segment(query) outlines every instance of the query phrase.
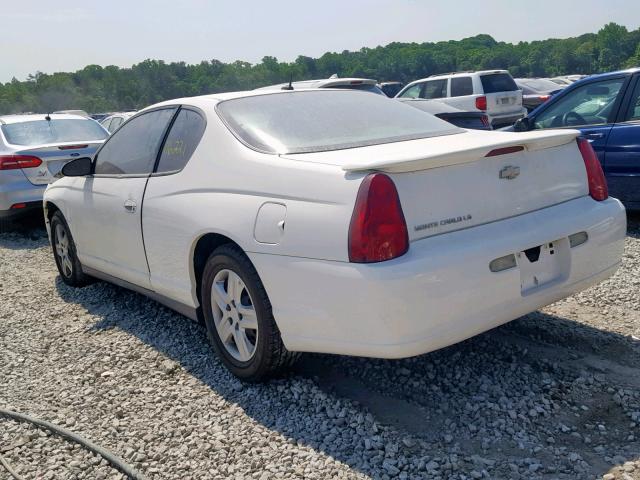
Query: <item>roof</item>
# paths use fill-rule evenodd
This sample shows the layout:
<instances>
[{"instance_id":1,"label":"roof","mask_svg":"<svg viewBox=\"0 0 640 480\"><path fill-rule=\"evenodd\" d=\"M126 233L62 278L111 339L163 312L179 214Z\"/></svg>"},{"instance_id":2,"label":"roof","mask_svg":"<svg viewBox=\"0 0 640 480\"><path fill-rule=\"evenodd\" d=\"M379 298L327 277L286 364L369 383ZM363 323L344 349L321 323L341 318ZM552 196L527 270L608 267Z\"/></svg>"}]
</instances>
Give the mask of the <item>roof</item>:
<instances>
[{"instance_id":1,"label":"roof","mask_svg":"<svg viewBox=\"0 0 640 480\"><path fill-rule=\"evenodd\" d=\"M430 80L435 80L444 78L465 76L476 75L481 75L501 73L509 73L508 70L503 70L497 69L495 70L473 71L456 72L439 74L438 74L423 78L412 81L407 85L410 85L418 82L422 82Z\"/></svg>"},{"instance_id":2,"label":"roof","mask_svg":"<svg viewBox=\"0 0 640 480\"><path fill-rule=\"evenodd\" d=\"M21 123L30 121L45 120L46 114L19 114L17 115L8 115L0 116L0 124L6 124ZM78 115L68 114L49 114L50 118L53 120L68 119L72 119L89 120L87 117Z\"/></svg>"},{"instance_id":3,"label":"roof","mask_svg":"<svg viewBox=\"0 0 640 480\"><path fill-rule=\"evenodd\" d=\"M377 81L373 79L349 77L351 78L334 78L322 79L308 80L292 82L293 89L308 88L320 88L337 87L343 85L353 85L357 84L370 85L376 85ZM289 85L287 81L286 83L277 84L258 88L257 90L271 90L280 89Z\"/></svg>"}]
</instances>

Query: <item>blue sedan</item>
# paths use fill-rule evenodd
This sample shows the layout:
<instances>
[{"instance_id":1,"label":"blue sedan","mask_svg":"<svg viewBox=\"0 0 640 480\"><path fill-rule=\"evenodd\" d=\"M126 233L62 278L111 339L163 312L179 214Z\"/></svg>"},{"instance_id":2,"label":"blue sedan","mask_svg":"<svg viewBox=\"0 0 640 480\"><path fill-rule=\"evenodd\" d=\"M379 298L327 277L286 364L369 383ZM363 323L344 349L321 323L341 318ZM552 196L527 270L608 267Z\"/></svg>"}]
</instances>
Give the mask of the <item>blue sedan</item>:
<instances>
[{"instance_id":1,"label":"blue sedan","mask_svg":"<svg viewBox=\"0 0 640 480\"><path fill-rule=\"evenodd\" d=\"M627 70L591 76L576 82L534 110L526 117L515 124L512 130L519 131L553 128L569 128L581 130L583 136L589 140L596 151L605 173L609 187L610 195L620 199L628 209L640 209L640 67Z\"/></svg>"}]
</instances>

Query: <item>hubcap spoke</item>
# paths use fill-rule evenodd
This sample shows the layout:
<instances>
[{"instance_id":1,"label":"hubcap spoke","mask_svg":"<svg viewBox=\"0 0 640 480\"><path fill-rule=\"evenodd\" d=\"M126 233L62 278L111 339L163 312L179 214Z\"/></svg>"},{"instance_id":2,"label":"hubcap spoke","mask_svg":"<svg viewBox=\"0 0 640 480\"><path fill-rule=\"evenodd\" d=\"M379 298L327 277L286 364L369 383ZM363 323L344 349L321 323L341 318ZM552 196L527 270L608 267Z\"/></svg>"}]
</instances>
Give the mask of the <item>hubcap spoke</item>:
<instances>
[{"instance_id":1,"label":"hubcap spoke","mask_svg":"<svg viewBox=\"0 0 640 480\"><path fill-rule=\"evenodd\" d=\"M248 329L257 330L258 326L256 313L253 306L245 306L243 305L238 308L238 313L242 316L239 322L240 328L244 329Z\"/></svg>"},{"instance_id":2,"label":"hubcap spoke","mask_svg":"<svg viewBox=\"0 0 640 480\"><path fill-rule=\"evenodd\" d=\"M240 329L236 329L234 332L234 339L240 356L240 360L245 361L250 359L253 352L252 351L255 347L249 344L250 343L245 335L244 330Z\"/></svg>"},{"instance_id":3,"label":"hubcap spoke","mask_svg":"<svg viewBox=\"0 0 640 480\"><path fill-rule=\"evenodd\" d=\"M67 275L70 275L72 272L72 265L70 260L66 255L63 260L63 264L65 268Z\"/></svg>"},{"instance_id":4,"label":"hubcap spoke","mask_svg":"<svg viewBox=\"0 0 640 480\"><path fill-rule=\"evenodd\" d=\"M221 340L225 344L229 342L234 332L233 326L230 323L227 318L223 318L217 325L217 330Z\"/></svg>"},{"instance_id":5,"label":"hubcap spoke","mask_svg":"<svg viewBox=\"0 0 640 480\"><path fill-rule=\"evenodd\" d=\"M226 309L230 302L229 296L225 290L223 282L214 282L212 289L211 295L212 299L212 303L215 303L222 312L224 313Z\"/></svg>"}]
</instances>

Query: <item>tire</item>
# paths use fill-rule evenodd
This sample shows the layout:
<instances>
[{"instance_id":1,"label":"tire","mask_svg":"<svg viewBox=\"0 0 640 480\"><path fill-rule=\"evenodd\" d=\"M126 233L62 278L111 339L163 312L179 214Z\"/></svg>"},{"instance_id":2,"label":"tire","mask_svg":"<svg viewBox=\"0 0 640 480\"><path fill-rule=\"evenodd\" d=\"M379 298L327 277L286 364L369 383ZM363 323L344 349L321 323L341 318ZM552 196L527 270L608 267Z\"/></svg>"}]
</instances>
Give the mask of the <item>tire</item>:
<instances>
[{"instance_id":1,"label":"tire","mask_svg":"<svg viewBox=\"0 0 640 480\"><path fill-rule=\"evenodd\" d=\"M51 234L51 244L55 261L60 275L64 283L73 287L82 287L94 282L94 279L83 272L81 263L78 259L74 242L68 225L61 212L57 211L53 215L50 222Z\"/></svg>"},{"instance_id":2,"label":"tire","mask_svg":"<svg viewBox=\"0 0 640 480\"><path fill-rule=\"evenodd\" d=\"M276 375L288 368L299 358L299 354L286 350L272 313L272 308L265 289L255 269L243 251L234 245L223 245L215 250L208 259L203 272L201 290L201 302L209 340L217 354L227 368L236 376L244 381L257 382Z\"/></svg>"}]
</instances>

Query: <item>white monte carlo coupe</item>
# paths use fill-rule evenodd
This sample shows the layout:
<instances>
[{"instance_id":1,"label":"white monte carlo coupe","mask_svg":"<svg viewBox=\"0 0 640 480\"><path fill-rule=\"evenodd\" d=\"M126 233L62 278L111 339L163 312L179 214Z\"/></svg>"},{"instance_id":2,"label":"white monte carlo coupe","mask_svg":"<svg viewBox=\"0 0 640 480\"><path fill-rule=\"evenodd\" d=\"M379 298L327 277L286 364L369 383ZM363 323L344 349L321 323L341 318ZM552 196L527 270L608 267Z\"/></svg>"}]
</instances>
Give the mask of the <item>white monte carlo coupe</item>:
<instances>
[{"instance_id":1,"label":"white monte carlo coupe","mask_svg":"<svg viewBox=\"0 0 640 480\"><path fill-rule=\"evenodd\" d=\"M83 286L96 277L138 291L194 319L203 319L215 351L234 374L248 380L260 380L291 364L301 351L390 358L414 356L461 341L584 289L610 276L620 265L627 219L620 201L608 197L605 179L591 145L571 130L516 133L465 131L402 103L360 91L313 90L240 92L180 99L159 103L136 114L107 140L93 159L79 158L64 166L64 176L48 187L44 200L47 226L60 276L68 285Z\"/></svg>"}]
</instances>

